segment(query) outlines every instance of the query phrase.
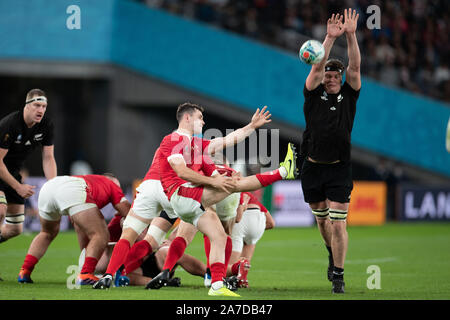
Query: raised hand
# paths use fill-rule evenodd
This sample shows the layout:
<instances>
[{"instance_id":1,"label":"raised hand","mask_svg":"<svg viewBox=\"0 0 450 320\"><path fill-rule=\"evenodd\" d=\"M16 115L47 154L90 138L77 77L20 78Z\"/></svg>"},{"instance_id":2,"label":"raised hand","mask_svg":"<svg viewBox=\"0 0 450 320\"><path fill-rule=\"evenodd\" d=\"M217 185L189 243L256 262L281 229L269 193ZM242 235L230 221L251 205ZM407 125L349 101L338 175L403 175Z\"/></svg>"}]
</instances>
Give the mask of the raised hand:
<instances>
[{"instance_id":1,"label":"raised hand","mask_svg":"<svg viewBox=\"0 0 450 320\"><path fill-rule=\"evenodd\" d=\"M328 19L327 24L327 35L333 38L337 38L343 34L345 30L343 26L342 19L343 21L344 16L339 14L332 14L332 17Z\"/></svg>"},{"instance_id":2,"label":"raised hand","mask_svg":"<svg viewBox=\"0 0 450 320\"><path fill-rule=\"evenodd\" d=\"M252 118L250 123L253 128L256 129L272 121L270 120L271 115L269 111L266 111L267 107L268 106L264 106L261 110L258 108Z\"/></svg>"},{"instance_id":3,"label":"raised hand","mask_svg":"<svg viewBox=\"0 0 450 320\"><path fill-rule=\"evenodd\" d=\"M352 10L350 7L347 12L347 9L344 10L344 26L345 32L349 34L351 33L355 33L357 28L357 21L359 17L359 14L357 14L356 10Z\"/></svg>"}]
</instances>

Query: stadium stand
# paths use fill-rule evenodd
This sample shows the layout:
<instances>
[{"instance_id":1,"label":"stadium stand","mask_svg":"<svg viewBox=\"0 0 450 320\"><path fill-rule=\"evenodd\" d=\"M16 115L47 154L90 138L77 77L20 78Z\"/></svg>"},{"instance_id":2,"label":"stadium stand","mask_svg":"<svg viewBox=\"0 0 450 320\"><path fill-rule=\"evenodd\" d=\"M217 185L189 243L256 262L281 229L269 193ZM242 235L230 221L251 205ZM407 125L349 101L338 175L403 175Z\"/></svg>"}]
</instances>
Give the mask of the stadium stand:
<instances>
[{"instance_id":1,"label":"stadium stand","mask_svg":"<svg viewBox=\"0 0 450 320\"><path fill-rule=\"evenodd\" d=\"M404 88L413 92L450 102L450 73L448 63L450 45L447 38L450 31L448 1L442 0L428 2L421 0L381 1L354 0L350 1L272 0L140 0L149 6L163 9L186 18L198 20L245 36L253 39L293 51L298 51L298 43L308 38L323 40L326 31L324 22L332 12L343 12L344 8L352 7L357 9L361 16L359 24L365 25L370 14L363 10L372 4L379 5L381 12L381 29L360 28L358 36L362 55L362 73L376 80L391 86ZM340 41L341 49L336 50L336 55L341 56L346 53Z\"/></svg>"}]
</instances>

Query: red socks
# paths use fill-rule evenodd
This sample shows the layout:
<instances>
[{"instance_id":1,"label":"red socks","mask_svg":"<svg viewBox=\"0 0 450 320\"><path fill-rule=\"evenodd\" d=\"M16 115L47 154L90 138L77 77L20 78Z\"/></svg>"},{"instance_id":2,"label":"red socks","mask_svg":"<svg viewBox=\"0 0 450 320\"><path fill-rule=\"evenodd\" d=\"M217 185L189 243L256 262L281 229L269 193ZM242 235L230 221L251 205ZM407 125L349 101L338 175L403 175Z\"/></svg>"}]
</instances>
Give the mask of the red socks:
<instances>
[{"instance_id":1,"label":"red socks","mask_svg":"<svg viewBox=\"0 0 450 320\"><path fill-rule=\"evenodd\" d=\"M231 269L232 275L238 275L240 262L242 261L238 260L237 262L232 265Z\"/></svg>"},{"instance_id":2,"label":"red socks","mask_svg":"<svg viewBox=\"0 0 450 320\"><path fill-rule=\"evenodd\" d=\"M88 273L94 273L98 260L96 258L92 257L86 257L82 268L80 272L81 274Z\"/></svg>"},{"instance_id":3,"label":"red socks","mask_svg":"<svg viewBox=\"0 0 450 320\"><path fill-rule=\"evenodd\" d=\"M211 245L209 238L205 235L204 236L204 244L205 252L207 260L207 268L210 268L210 264L209 257L210 253Z\"/></svg>"},{"instance_id":4,"label":"red socks","mask_svg":"<svg viewBox=\"0 0 450 320\"><path fill-rule=\"evenodd\" d=\"M149 254L153 251L152 247L149 243L149 242L145 240L141 240L133 245L130 250L126 259L125 266L125 274L129 274L130 273L140 266L144 257Z\"/></svg>"},{"instance_id":5,"label":"red socks","mask_svg":"<svg viewBox=\"0 0 450 320\"><path fill-rule=\"evenodd\" d=\"M218 281L222 282L224 277L225 277L225 273L224 272L226 265L222 263L217 262L212 264L210 269L211 271L211 283L214 283Z\"/></svg>"},{"instance_id":6,"label":"red socks","mask_svg":"<svg viewBox=\"0 0 450 320\"><path fill-rule=\"evenodd\" d=\"M106 272L108 274L114 275L117 270L121 267L125 260L130 250L130 244L128 240L124 239L120 239L115 246L109 263Z\"/></svg>"},{"instance_id":7,"label":"red socks","mask_svg":"<svg viewBox=\"0 0 450 320\"><path fill-rule=\"evenodd\" d=\"M22 266L22 269L25 269L29 271L29 272L33 271L33 270L35 266L39 260L35 257L33 255L27 254L25 258L24 262Z\"/></svg>"},{"instance_id":8,"label":"red socks","mask_svg":"<svg viewBox=\"0 0 450 320\"><path fill-rule=\"evenodd\" d=\"M232 251L232 240L230 236L228 236L227 239L225 250L225 275L226 273L226 269L230 260L231 255Z\"/></svg>"},{"instance_id":9,"label":"red socks","mask_svg":"<svg viewBox=\"0 0 450 320\"><path fill-rule=\"evenodd\" d=\"M163 268L163 270L168 269L171 271L175 265L177 261L181 258L185 251L187 244L184 238L180 237L176 237L172 242L169 248Z\"/></svg>"},{"instance_id":10,"label":"red socks","mask_svg":"<svg viewBox=\"0 0 450 320\"><path fill-rule=\"evenodd\" d=\"M116 242L120 239L122 231L122 226L121 228L120 222L122 217L119 215L115 215L108 225L108 230L110 234L110 238L109 241L112 242Z\"/></svg>"},{"instance_id":11,"label":"red socks","mask_svg":"<svg viewBox=\"0 0 450 320\"><path fill-rule=\"evenodd\" d=\"M274 183L274 182L282 180L282 177L278 169L272 171L259 174L256 174L256 177L260 182L263 187L265 187Z\"/></svg>"},{"instance_id":12,"label":"red socks","mask_svg":"<svg viewBox=\"0 0 450 320\"><path fill-rule=\"evenodd\" d=\"M232 240L230 236L228 236L227 239L225 249L225 263L221 265L223 265L224 266L223 275L226 275L227 267L231 256L232 250ZM211 246L209 238L205 235L204 236L204 241L205 251L207 259L207 269L208 267L211 271L211 275L212 274L212 270L210 264L209 258L210 250L210 246Z\"/></svg>"}]
</instances>

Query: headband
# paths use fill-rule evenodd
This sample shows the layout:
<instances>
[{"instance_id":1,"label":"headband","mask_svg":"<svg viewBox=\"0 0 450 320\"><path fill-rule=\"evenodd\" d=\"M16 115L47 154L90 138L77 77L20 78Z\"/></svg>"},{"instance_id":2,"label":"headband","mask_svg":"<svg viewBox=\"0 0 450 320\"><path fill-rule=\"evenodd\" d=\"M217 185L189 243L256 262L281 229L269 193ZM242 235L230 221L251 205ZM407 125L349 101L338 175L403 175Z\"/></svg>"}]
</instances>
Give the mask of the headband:
<instances>
[{"instance_id":1,"label":"headband","mask_svg":"<svg viewBox=\"0 0 450 320\"><path fill-rule=\"evenodd\" d=\"M344 70L339 68L335 66L326 66L325 68L325 72L330 71L334 71L338 72L342 75L344 71Z\"/></svg>"},{"instance_id":2,"label":"headband","mask_svg":"<svg viewBox=\"0 0 450 320\"><path fill-rule=\"evenodd\" d=\"M28 100L26 100L26 104L28 104L36 101L40 101L47 102L47 98L44 96L39 96Z\"/></svg>"}]
</instances>

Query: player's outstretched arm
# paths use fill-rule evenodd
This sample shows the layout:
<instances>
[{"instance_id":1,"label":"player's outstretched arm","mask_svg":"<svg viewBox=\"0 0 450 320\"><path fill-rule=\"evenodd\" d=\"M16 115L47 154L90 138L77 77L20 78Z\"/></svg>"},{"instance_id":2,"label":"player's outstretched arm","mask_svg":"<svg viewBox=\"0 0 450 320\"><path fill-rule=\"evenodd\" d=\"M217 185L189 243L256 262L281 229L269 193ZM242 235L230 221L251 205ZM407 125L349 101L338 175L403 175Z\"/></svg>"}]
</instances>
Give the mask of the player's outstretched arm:
<instances>
[{"instance_id":1,"label":"player's outstretched arm","mask_svg":"<svg viewBox=\"0 0 450 320\"><path fill-rule=\"evenodd\" d=\"M359 90L361 87L361 78L360 73L361 57L356 35L357 23L359 16L356 12L356 10L348 9L344 9L344 25L345 33L347 41L348 51L349 64L347 68L346 81L354 90Z\"/></svg>"},{"instance_id":2,"label":"player's outstretched arm","mask_svg":"<svg viewBox=\"0 0 450 320\"><path fill-rule=\"evenodd\" d=\"M213 176L205 176L187 167L185 162L182 157L175 157L169 160L170 165L177 175L182 179L190 182L194 184L211 186L212 187L220 190L229 193L235 188L235 184L234 180L227 177L223 173L223 175L218 174Z\"/></svg>"},{"instance_id":3,"label":"player's outstretched arm","mask_svg":"<svg viewBox=\"0 0 450 320\"><path fill-rule=\"evenodd\" d=\"M49 180L57 176L57 168L56 161L54 155L54 146L52 145L50 146L43 146L42 153L42 159L43 169L45 177Z\"/></svg>"},{"instance_id":4,"label":"player's outstretched arm","mask_svg":"<svg viewBox=\"0 0 450 320\"><path fill-rule=\"evenodd\" d=\"M193 275L199 276L203 277L206 272L206 265L198 259L190 255L185 253L177 262L184 270Z\"/></svg>"},{"instance_id":5,"label":"player's outstretched arm","mask_svg":"<svg viewBox=\"0 0 450 320\"><path fill-rule=\"evenodd\" d=\"M324 57L321 62L313 65L309 74L306 80L306 86L307 90L311 91L318 87L322 80L324 75L325 69L325 65L331 51L331 49L336 39L344 33L343 22L342 24L343 16L339 14L333 14L331 18L328 19L327 24L327 33L323 44L325 51Z\"/></svg>"},{"instance_id":6,"label":"player's outstretched arm","mask_svg":"<svg viewBox=\"0 0 450 320\"><path fill-rule=\"evenodd\" d=\"M258 108L252 117L250 123L243 127L236 130L224 137L219 137L212 140L209 145L207 150L208 154L214 154L214 153L235 145L246 139L249 136L257 129L266 124L271 122L271 115L269 111L267 111L267 106L264 106L261 110Z\"/></svg>"}]
</instances>

